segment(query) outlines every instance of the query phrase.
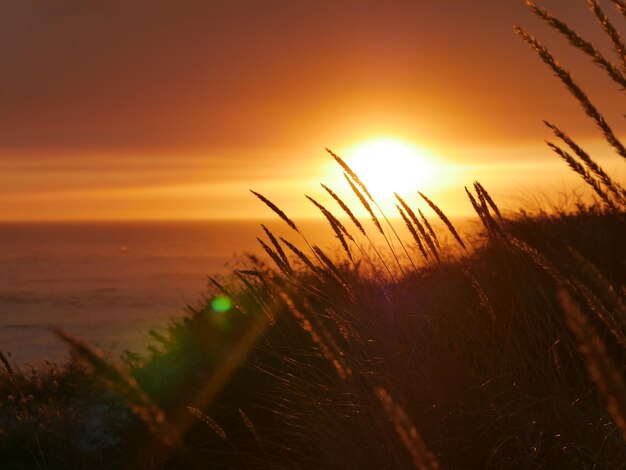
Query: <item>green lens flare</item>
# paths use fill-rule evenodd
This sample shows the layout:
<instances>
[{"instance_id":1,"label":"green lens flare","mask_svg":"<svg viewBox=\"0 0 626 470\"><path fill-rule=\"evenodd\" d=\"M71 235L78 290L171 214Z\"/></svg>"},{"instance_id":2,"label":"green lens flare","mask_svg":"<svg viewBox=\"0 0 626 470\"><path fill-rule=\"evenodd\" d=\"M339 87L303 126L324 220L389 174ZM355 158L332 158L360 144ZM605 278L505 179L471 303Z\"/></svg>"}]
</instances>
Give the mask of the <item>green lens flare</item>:
<instances>
[{"instance_id":1,"label":"green lens flare","mask_svg":"<svg viewBox=\"0 0 626 470\"><path fill-rule=\"evenodd\" d=\"M211 309L215 312L223 313L229 311L232 307L232 301L227 297L223 296L219 296L214 298L211 302Z\"/></svg>"}]
</instances>

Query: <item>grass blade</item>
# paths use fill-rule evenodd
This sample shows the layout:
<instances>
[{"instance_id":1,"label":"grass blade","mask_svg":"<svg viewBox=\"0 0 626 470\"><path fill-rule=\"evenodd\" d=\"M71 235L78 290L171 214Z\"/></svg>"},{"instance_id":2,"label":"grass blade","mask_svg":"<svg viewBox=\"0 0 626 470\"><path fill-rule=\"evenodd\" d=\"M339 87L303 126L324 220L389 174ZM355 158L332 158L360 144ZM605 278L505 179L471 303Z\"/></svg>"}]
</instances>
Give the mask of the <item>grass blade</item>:
<instances>
[{"instance_id":1,"label":"grass blade","mask_svg":"<svg viewBox=\"0 0 626 470\"><path fill-rule=\"evenodd\" d=\"M586 362L590 377L597 386L607 400L607 408L617 425L621 428L624 440L626 440L626 384L619 370L610 358L603 343L571 295L565 288L561 288L558 293L559 299L566 316L567 325L575 337Z\"/></svg>"},{"instance_id":2,"label":"grass blade","mask_svg":"<svg viewBox=\"0 0 626 470\"><path fill-rule=\"evenodd\" d=\"M439 217L444 223L455 239L463 249L467 251L467 249L456 229L449 219L445 214L435 203L422 193L418 191L418 193L431 208Z\"/></svg>"},{"instance_id":3,"label":"grass blade","mask_svg":"<svg viewBox=\"0 0 626 470\"><path fill-rule=\"evenodd\" d=\"M562 67L559 64L551 53L536 38L517 25L513 30L523 38L536 52L540 57L553 71L571 93L579 102L585 112L596 124L600 129L609 143L621 157L626 159L626 149L603 117L584 92L573 79L570 73Z\"/></svg>"},{"instance_id":4,"label":"grass blade","mask_svg":"<svg viewBox=\"0 0 626 470\"><path fill-rule=\"evenodd\" d=\"M252 190L249 191L253 194L264 203L276 214L294 230L299 233L300 232L295 223L280 209L272 202L268 199L259 193Z\"/></svg>"}]
</instances>

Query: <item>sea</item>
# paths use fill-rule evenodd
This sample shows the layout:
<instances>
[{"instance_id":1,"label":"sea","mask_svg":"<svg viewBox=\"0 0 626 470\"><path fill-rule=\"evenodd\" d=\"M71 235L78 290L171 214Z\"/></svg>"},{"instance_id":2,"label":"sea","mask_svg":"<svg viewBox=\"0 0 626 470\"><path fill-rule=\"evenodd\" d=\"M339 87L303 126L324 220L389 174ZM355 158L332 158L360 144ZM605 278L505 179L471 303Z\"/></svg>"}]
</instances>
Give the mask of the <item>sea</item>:
<instances>
[{"instance_id":1,"label":"sea","mask_svg":"<svg viewBox=\"0 0 626 470\"><path fill-rule=\"evenodd\" d=\"M10 355L10 360L17 365L39 367L47 360L58 363L67 360L68 350L52 331L59 328L115 357L125 350L142 353L150 342L149 330L163 331L172 320L188 313L188 306L199 306L208 294L208 276L223 275L244 266L247 254L263 255L256 236L264 236L259 221L174 221L170 222L0 223L0 350ZM332 237L327 225L318 221L305 221L298 224L313 242L328 245ZM275 232L295 240L297 236L278 220L265 222Z\"/></svg>"}]
</instances>

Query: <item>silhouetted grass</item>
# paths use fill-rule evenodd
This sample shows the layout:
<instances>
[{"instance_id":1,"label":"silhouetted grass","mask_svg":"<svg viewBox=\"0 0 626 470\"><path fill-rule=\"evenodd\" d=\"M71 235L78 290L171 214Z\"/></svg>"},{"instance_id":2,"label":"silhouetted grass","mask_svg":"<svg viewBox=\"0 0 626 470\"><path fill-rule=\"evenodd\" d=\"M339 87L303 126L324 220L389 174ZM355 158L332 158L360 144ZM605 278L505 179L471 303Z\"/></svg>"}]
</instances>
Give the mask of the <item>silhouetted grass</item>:
<instances>
[{"instance_id":1,"label":"silhouetted grass","mask_svg":"<svg viewBox=\"0 0 626 470\"><path fill-rule=\"evenodd\" d=\"M308 198L326 218L340 245L336 252L312 245L293 220L265 195L252 193L299 235L297 244L261 227L269 242L259 239L268 260L249 256L247 267L212 283L204 305L173 321L164 334L153 332L153 347L142 355L130 353L114 362L76 339L60 333L73 350L74 360L65 366L23 373L1 354L4 371L0 387L0 468L451 468L620 468L626 461L625 427L626 261L626 205L623 187L566 133L550 123L550 130L574 152L549 144L594 190L599 201L551 212L502 212L486 188L476 181L467 196L481 223L480 237L469 240L433 200L418 192L412 200L396 196L401 220L397 230L365 185L339 155L329 151L344 172L348 185L368 214L383 243L375 241L336 190L324 186L330 202ZM565 84L619 155L626 157L622 144L582 89L539 41L520 28L516 29ZM579 35L542 8L529 1L529 6L620 83L623 73ZM588 4L619 54L623 49L620 36L594 0ZM429 222L421 208L433 210L457 244L446 245L443 230ZM226 296L233 304L230 310L215 309L213 299ZM351 223L352 231L329 207L334 200ZM411 236L398 235L403 225ZM623 12L622 1L612 1Z\"/></svg>"}]
</instances>

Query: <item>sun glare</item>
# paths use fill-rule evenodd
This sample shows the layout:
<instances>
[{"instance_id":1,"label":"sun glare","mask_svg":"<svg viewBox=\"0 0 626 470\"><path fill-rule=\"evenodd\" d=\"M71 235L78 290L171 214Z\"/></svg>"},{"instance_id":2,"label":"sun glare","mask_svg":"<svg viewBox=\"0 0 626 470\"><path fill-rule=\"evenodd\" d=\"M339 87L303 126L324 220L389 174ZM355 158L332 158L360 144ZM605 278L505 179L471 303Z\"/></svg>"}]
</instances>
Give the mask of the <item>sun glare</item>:
<instances>
[{"instance_id":1,"label":"sun glare","mask_svg":"<svg viewBox=\"0 0 626 470\"><path fill-rule=\"evenodd\" d=\"M404 193L432 187L437 171L437 164L434 157L429 152L409 143L398 140L386 139L376 139L356 145L345 153L346 161L372 193L383 197L390 196L393 192Z\"/></svg>"}]
</instances>

